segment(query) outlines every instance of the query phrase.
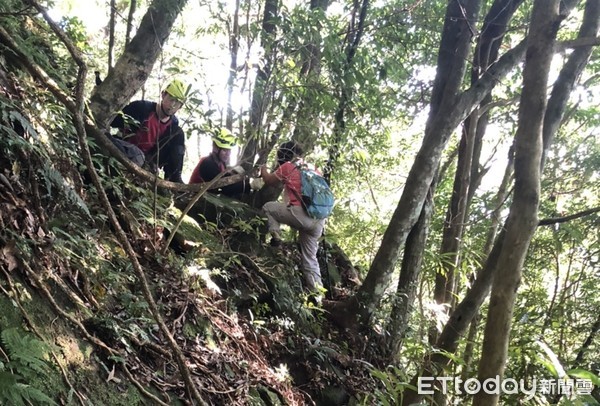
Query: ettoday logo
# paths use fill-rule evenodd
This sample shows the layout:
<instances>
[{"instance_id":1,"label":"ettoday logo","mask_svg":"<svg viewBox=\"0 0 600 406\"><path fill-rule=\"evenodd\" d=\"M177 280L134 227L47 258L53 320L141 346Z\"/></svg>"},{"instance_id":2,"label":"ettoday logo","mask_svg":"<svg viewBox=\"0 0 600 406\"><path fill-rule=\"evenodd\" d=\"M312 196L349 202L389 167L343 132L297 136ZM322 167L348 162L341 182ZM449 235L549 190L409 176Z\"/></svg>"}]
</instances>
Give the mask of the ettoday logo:
<instances>
[{"instance_id":1,"label":"ettoday logo","mask_svg":"<svg viewBox=\"0 0 600 406\"><path fill-rule=\"evenodd\" d=\"M487 394L497 395L510 394L520 394L524 396L523 400L529 400L533 398L536 393L547 395L559 394L564 395L583 395L592 393L593 385L591 380L583 379L542 379L538 380L534 378L528 383L521 379L517 380L510 378L501 379L498 375L494 377L486 379L482 382L475 378L471 378L464 380L459 377L418 377L417 390L419 394L426 395L434 394L434 388L439 388L443 394L447 394L452 384L453 393L460 395L466 394L473 395L482 391Z\"/></svg>"}]
</instances>

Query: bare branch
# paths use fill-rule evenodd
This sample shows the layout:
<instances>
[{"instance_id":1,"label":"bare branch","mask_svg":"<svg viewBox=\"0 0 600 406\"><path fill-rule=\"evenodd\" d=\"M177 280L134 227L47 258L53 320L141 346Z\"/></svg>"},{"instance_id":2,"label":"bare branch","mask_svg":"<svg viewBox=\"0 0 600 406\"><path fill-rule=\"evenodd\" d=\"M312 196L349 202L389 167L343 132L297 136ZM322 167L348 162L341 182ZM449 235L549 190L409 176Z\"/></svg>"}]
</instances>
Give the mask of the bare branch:
<instances>
[{"instance_id":1,"label":"bare branch","mask_svg":"<svg viewBox=\"0 0 600 406\"><path fill-rule=\"evenodd\" d=\"M538 222L538 226L552 225L557 224L563 223L583 217L595 213L600 212L600 207L597 207L589 209L583 211L562 217L551 218L543 219Z\"/></svg>"}]
</instances>

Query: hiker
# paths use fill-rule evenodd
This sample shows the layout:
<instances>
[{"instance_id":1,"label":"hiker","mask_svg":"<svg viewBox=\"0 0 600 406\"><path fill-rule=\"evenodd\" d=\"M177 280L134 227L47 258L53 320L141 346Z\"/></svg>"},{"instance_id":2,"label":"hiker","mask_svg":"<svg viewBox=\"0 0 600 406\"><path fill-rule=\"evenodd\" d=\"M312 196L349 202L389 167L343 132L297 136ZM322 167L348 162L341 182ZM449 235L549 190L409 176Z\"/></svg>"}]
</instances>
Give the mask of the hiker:
<instances>
[{"instance_id":1,"label":"hiker","mask_svg":"<svg viewBox=\"0 0 600 406\"><path fill-rule=\"evenodd\" d=\"M202 157L192 173L189 183L192 184L208 182L212 180L223 172L227 172L222 176L227 176L244 173L242 166L236 166L228 170L227 167L230 161L231 149L237 144L234 135L228 130L224 128L215 131L212 137L213 144L212 151L209 155ZM238 182L217 189L210 190L212 192L224 195L229 197L238 198L245 194L249 194L252 189L248 177Z\"/></svg>"},{"instance_id":2,"label":"hiker","mask_svg":"<svg viewBox=\"0 0 600 406\"><path fill-rule=\"evenodd\" d=\"M160 103L141 100L132 102L123 108L122 112L116 116L110 127L121 129L121 138L111 137L116 147L138 166L144 166L153 173L157 173L159 168L164 169L164 179L174 182L183 183L181 176L185 151L185 137L175 114L185 102L186 87L180 80L173 80L162 90Z\"/></svg>"},{"instance_id":3,"label":"hiker","mask_svg":"<svg viewBox=\"0 0 600 406\"><path fill-rule=\"evenodd\" d=\"M280 224L286 224L299 231L299 238L303 275L306 286L310 291L319 295L322 285L320 269L317 258L318 245L325 223L325 219L316 219L309 216L303 206L301 194L301 172L299 167L305 163L301 160L302 150L297 143L291 141L281 144L277 152L277 166L274 172L270 173L264 165L260 169L260 174L266 185L273 186L283 184L284 190L283 202L268 202L264 204L263 209L268 219L268 229L271 236L271 246L277 246L281 245Z\"/></svg>"}]
</instances>

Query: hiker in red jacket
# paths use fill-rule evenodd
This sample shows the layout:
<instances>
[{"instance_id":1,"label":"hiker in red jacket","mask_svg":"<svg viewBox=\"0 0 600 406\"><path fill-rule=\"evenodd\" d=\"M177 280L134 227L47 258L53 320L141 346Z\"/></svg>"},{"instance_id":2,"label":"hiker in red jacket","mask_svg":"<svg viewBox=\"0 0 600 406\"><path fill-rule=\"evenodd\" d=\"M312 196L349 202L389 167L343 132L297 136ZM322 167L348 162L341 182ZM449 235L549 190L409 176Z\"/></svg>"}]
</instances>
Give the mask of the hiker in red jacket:
<instances>
[{"instance_id":1,"label":"hiker in red jacket","mask_svg":"<svg viewBox=\"0 0 600 406\"><path fill-rule=\"evenodd\" d=\"M322 283L320 269L317 258L319 239L322 235L325 219L316 219L309 216L303 206L301 194L301 174L298 166L301 162L302 149L297 143L291 141L281 144L277 154L278 165L274 173L269 173L266 167L262 165L260 174L266 185L275 186L283 184L284 190L284 202L271 201L264 204L263 209L267 217L272 246L277 246L281 244L280 229L280 224L286 224L299 231L299 239L303 272L306 287L320 298Z\"/></svg>"},{"instance_id":2,"label":"hiker in red jacket","mask_svg":"<svg viewBox=\"0 0 600 406\"><path fill-rule=\"evenodd\" d=\"M230 160L231 150L236 144L234 135L228 130L224 128L215 132L212 138L213 142L213 147L212 151L209 155L202 157L192 173L189 183L191 184L209 182L223 172L228 172L224 176L244 173L244 169L239 166L229 169L227 168ZM225 196L237 198L244 194L249 194L251 191L251 186L248 177L236 183L217 189L212 189L211 192L225 195Z\"/></svg>"},{"instance_id":3,"label":"hiker in red jacket","mask_svg":"<svg viewBox=\"0 0 600 406\"><path fill-rule=\"evenodd\" d=\"M140 166L145 166L155 174L159 168L164 169L164 176L166 180L183 183L181 176L185 151L185 137L175 113L181 108L185 101L186 88L183 83L178 80L174 80L161 92L161 102L157 103L143 100L134 101L124 107L111 123L111 127L121 129L121 138L112 137L113 143L132 161Z\"/></svg>"}]
</instances>

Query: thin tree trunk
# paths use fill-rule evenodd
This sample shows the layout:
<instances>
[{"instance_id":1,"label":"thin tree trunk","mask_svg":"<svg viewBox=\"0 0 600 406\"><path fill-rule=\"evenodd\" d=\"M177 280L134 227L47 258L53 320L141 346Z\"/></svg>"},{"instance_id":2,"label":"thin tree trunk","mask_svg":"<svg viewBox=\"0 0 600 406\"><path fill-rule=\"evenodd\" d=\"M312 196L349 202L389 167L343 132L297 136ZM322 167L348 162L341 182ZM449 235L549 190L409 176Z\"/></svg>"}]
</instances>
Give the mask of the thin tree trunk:
<instances>
[{"instance_id":1,"label":"thin tree trunk","mask_svg":"<svg viewBox=\"0 0 600 406\"><path fill-rule=\"evenodd\" d=\"M474 144L476 120L470 120L471 125L463 130L459 148L458 161L451 198L444 223L440 255L442 259L442 269L436 274L434 294L434 300L439 304L451 304L454 294L454 274L459 264L459 254L466 218L468 197ZM473 115L477 116L477 109ZM435 338L431 342L435 342Z\"/></svg>"},{"instance_id":2,"label":"thin tree trunk","mask_svg":"<svg viewBox=\"0 0 600 406\"><path fill-rule=\"evenodd\" d=\"M390 335L387 341L387 345L383 347L385 353L384 355L390 364L396 361L401 349L405 333L408 326L410 315L410 311L414 301L419 279L423 257L423 252L426 242L428 234L430 222L433 210L433 196L429 195L423 206L423 210L419 219L409 234L407 240L404 254L393 307L390 316L390 320L387 326L387 330Z\"/></svg>"},{"instance_id":3,"label":"thin tree trunk","mask_svg":"<svg viewBox=\"0 0 600 406\"><path fill-rule=\"evenodd\" d=\"M560 277L560 263L558 254L554 255L555 265L555 271L554 286L551 300L548 308L545 313L546 316L543 324L540 330L540 336L543 337L546 330L550 326L552 321L557 300L559 291ZM555 230L554 230L554 238L557 238ZM565 284L568 279L566 277Z\"/></svg>"},{"instance_id":4,"label":"thin tree trunk","mask_svg":"<svg viewBox=\"0 0 600 406\"><path fill-rule=\"evenodd\" d=\"M521 277L522 268L528 248L538 222L537 216L540 190L540 169L542 150L542 130L545 110L547 104L546 91L551 61L553 56L554 44L559 25L559 0L536 0L533 6L531 27L523 76L523 89L520 103L518 128L515 137L515 185L514 198L507 221L505 240L497 262L498 275L493 281L490 302L478 375L480 382L497 377L502 378L506 359L515 298ZM497 405L500 393L489 393L481 391L474 396L473 405Z\"/></svg>"},{"instance_id":5,"label":"thin tree trunk","mask_svg":"<svg viewBox=\"0 0 600 406\"><path fill-rule=\"evenodd\" d=\"M600 330L600 313L598 317L592 327L588 336L580 348L575 359L573 363L573 368L581 367L585 358L586 352L590 347L593 343L596 336Z\"/></svg>"},{"instance_id":6,"label":"thin tree trunk","mask_svg":"<svg viewBox=\"0 0 600 406\"><path fill-rule=\"evenodd\" d=\"M554 137L562 121L565 112L569 97L589 60L591 54L593 50L593 46L582 46L574 49L560 73L553 88L544 119L543 138L543 152L541 164L542 168L550 147L553 143ZM584 12L583 21L578 34L578 39L589 38L597 37L600 27L600 3L596 0L587 0Z\"/></svg>"},{"instance_id":7,"label":"thin tree trunk","mask_svg":"<svg viewBox=\"0 0 600 406\"><path fill-rule=\"evenodd\" d=\"M513 155L512 148L508 155L508 163L499 189L493 203L494 209L491 215L492 222L488 230L483 250L486 261L484 265L479 271L466 295L451 314L449 319L438 338L435 347L441 350L453 353L457 350L459 338L463 335L478 313L480 307L489 293L494 269L504 239L503 232L496 238L501 219L500 215L509 192L509 184L512 179L513 167ZM418 376L433 376L434 371L443 370L449 362L449 358L438 353L432 356L428 355L423 362L423 371L411 380L412 385L416 385ZM419 402L422 396L415 391L408 389L405 395L403 405L408 405Z\"/></svg>"},{"instance_id":8,"label":"thin tree trunk","mask_svg":"<svg viewBox=\"0 0 600 406\"><path fill-rule=\"evenodd\" d=\"M466 342L465 349L463 353L463 359L464 363L463 368L461 372L461 377L464 383L470 376L472 368L472 361L474 357L475 340L477 336L479 317L475 316L470 324L469 331Z\"/></svg>"},{"instance_id":9,"label":"thin tree trunk","mask_svg":"<svg viewBox=\"0 0 600 406\"><path fill-rule=\"evenodd\" d=\"M277 28L275 24L279 10L279 0L266 0L263 16L261 38L261 45L264 50L264 62L258 69L251 98L250 115L250 124L247 130L246 144L244 150L241 155L241 164L247 169L253 165L255 156L259 145L258 141L262 131L262 123L267 103L266 97L269 81L273 67L274 50L273 45L273 37Z\"/></svg>"},{"instance_id":10,"label":"thin tree trunk","mask_svg":"<svg viewBox=\"0 0 600 406\"><path fill-rule=\"evenodd\" d=\"M523 0L496 0L491 6L486 16L476 48L474 53L473 64L471 71L471 84L476 83L488 69L492 63L498 59L499 50L504 38L508 25L517 9L523 2ZM492 97L489 93L481 103L477 117L472 114L465 120L465 128L471 128L470 120L476 120L476 133L474 142L473 163L478 163L480 159L483 141L489 119L492 104ZM486 171L480 171L479 165L472 165L471 169L470 184L468 194L468 207Z\"/></svg>"},{"instance_id":11,"label":"thin tree trunk","mask_svg":"<svg viewBox=\"0 0 600 406\"><path fill-rule=\"evenodd\" d=\"M159 328L164 335L167 343L172 351L185 384L185 388L192 400L199 405L206 405L193 381L183 353L166 325L149 287L145 273L138 260L136 255L111 206L97 173L94 168L86 137L86 122L84 103L84 91L87 68L81 53L73 44L59 26L50 17L47 11L34 0L27 1L40 12L52 30L67 48L78 67L77 82L74 95L66 98L64 93L47 77L42 77L40 68L34 69L31 63L27 63L27 68L44 83L55 96L62 102L72 115L72 120L77 133L79 144L82 151L85 164L89 169L94 184L98 191L102 205L106 211L119 241L132 263L134 271L141 286L143 295L147 302L151 313Z\"/></svg>"},{"instance_id":12,"label":"thin tree trunk","mask_svg":"<svg viewBox=\"0 0 600 406\"><path fill-rule=\"evenodd\" d=\"M123 45L127 46L129 43L131 38L131 34L135 12L137 7L137 0L131 0L128 15L126 26L125 44Z\"/></svg>"},{"instance_id":13,"label":"thin tree trunk","mask_svg":"<svg viewBox=\"0 0 600 406\"><path fill-rule=\"evenodd\" d=\"M277 126L266 143L257 152L258 157L257 164L264 164L267 160L269 153L275 146L279 140L280 134L284 133L285 128L289 127L291 122L295 121L292 139L296 141L303 146L305 151L311 150L318 135L315 130L318 126L318 115L311 107L313 103L309 95L318 86L321 69L321 36L310 40L306 47L307 51L304 55L300 75L306 79L304 97L299 102L295 99L290 100L284 109ZM277 199L282 191L281 187L263 187L253 203L254 207L261 207L264 203ZM329 0L310 0L310 12L325 13L329 5ZM295 112L296 119L292 120Z\"/></svg>"},{"instance_id":14,"label":"thin tree trunk","mask_svg":"<svg viewBox=\"0 0 600 406\"><path fill-rule=\"evenodd\" d=\"M299 102L292 139L300 143L306 151L312 150L316 141L319 137L319 115L318 109L313 102L314 97L312 95L319 90L319 86L321 70L321 60L322 50L320 45L322 42L322 35L317 31L316 38L311 38L304 48L303 53L303 61L300 75L306 78L305 87L302 98ZM330 0L310 0L310 7L311 13L318 12L324 15L329 5Z\"/></svg>"},{"instance_id":15,"label":"thin tree trunk","mask_svg":"<svg viewBox=\"0 0 600 406\"><path fill-rule=\"evenodd\" d=\"M116 0L111 0L110 3L109 33L108 50L107 55L108 53L108 64L107 71L111 70L113 63L113 53L115 41L115 28L116 20L115 22L116 12Z\"/></svg>"},{"instance_id":16,"label":"thin tree trunk","mask_svg":"<svg viewBox=\"0 0 600 406\"><path fill-rule=\"evenodd\" d=\"M485 299L489 293L496 263L503 245L505 232L502 231L495 242L492 250L486 261L485 265L479 270L477 278L473 285L451 315L449 320L442 331L434 348L451 353L456 352L458 345L458 340L465 332ZM420 376L430 377L438 374L440 370L444 370L450 361L447 356L438 351L433 354L427 354L423 362L423 369L411 379L411 385L416 387ZM406 390L402 405L407 406L418 403L422 399L422 395L416 391L409 388Z\"/></svg>"},{"instance_id":17,"label":"thin tree trunk","mask_svg":"<svg viewBox=\"0 0 600 406\"><path fill-rule=\"evenodd\" d=\"M353 86L349 83L348 78L352 68L354 57L357 51L364 32L364 26L369 4L369 0L362 0L360 8L355 10L355 14L358 13L358 23L355 25L353 20L349 28L347 38L348 45L346 49L346 56L344 65L341 73L340 94L340 98L335 116L335 124L334 126L332 140L328 149L328 159L323 172L325 179L330 182L334 167L339 159L340 149L345 131L346 127L346 117L352 98Z\"/></svg>"},{"instance_id":18,"label":"thin tree trunk","mask_svg":"<svg viewBox=\"0 0 600 406\"><path fill-rule=\"evenodd\" d=\"M453 148L446 160L442 165L430 189L431 193L426 200L420 218L409 234L403 255L403 259L393 308L390 313L390 320L387 329L390 335L388 341L386 356L390 362L394 362L400 351L409 320L415 297L416 289L418 284L430 222L433 211L433 194L437 184L437 179L444 178L447 171L458 154L458 148Z\"/></svg>"},{"instance_id":19,"label":"thin tree trunk","mask_svg":"<svg viewBox=\"0 0 600 406\"><path fill-rule=\"evenodd\" d=\"M232 105L232 100L235 81L237 77L239 42L240 29L239 26L239 20L240 0L235 0L235 8L233 18L233 23L231 27L227 26L229 33L229 44L230 60L229 75L227 83L227 107L226 122L225 127L232 131L233 127L233 119L234 113Z\"/></svg>"}]
</instances>

